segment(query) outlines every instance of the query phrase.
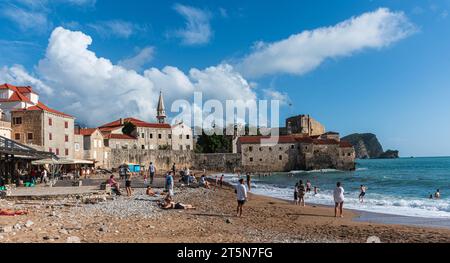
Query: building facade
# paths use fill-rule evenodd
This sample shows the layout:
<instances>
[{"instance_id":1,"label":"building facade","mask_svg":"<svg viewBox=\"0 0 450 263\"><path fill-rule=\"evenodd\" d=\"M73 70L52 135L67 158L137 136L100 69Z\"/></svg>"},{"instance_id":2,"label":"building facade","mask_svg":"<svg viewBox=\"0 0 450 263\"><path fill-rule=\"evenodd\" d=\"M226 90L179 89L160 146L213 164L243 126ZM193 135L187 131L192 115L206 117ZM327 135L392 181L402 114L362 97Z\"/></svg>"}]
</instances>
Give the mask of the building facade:
<instances>
[{"instance_id":1,"label":"building facade","mask_svg":"<svg viewBox=\"0 0 450 263\"><path fill-rule=\"evenodd\" d=\"M238 151L241 155L241 167L244 171L259 172L286 172L296 170L317 170L324 169L355 170L355 152L353 146L339 140L320 138L313 138L306 136L285 135L277 137L278 141L276 144L265 144L263 140L270 137L252 136L240 137L238 141Z\"/></svg>"},{"instance_id":2,"label":"building facade","mask_svg":"<svg viewBox=\"0 0 450 263\"><path fill-rule=\"evenodd\" d=\"M30 146L40 150L55 153L58 157L73 158L74 154L74 122L75 118L69 115L51 108L39 101L39 95L30 87L20 87L7 84L0 85L0 107L5 114L5 117L11 119L11 139Z\"/></svg>"},{"instance_id":3,"label":"building facade","mask_svg":"<svg viewBox=\"0 0 450 263\"><path fill-rule=\"evenodd\" d=\"M80 129L79 132L83 137L82 145L83 149L83 159L88 160L93 160L96 167L104 167L107 160L109 156L109 152L107 148L104 144L104 137L100 130L96 128L91 129Z\"/></svg>"},{"instance_id":4,"label":"building facade","mask_svg":"<svg viewBox=\"0 0 450 263\"><path fill-rule=\"evenodd\" d=\"M291 117L286 120L286 126L287 134L304 134L310 136L317 136L321 135L325 133L325 127L319 122L308 115L299 115L297 116Z\"/></svg>"},{"instance_id":5,"label":"building facade","mask_svg":"<svg viewBox=\"0 0 450 263\"><path fill-rule=\"evenodd\" d=\"M172 149L175 150L182 150L180 151L186 150L188 151L193 150L193 137L192 139L193 133L192 128L182 122L181 122L173 126L172 127Z\"/></svg>"}]
</instances>

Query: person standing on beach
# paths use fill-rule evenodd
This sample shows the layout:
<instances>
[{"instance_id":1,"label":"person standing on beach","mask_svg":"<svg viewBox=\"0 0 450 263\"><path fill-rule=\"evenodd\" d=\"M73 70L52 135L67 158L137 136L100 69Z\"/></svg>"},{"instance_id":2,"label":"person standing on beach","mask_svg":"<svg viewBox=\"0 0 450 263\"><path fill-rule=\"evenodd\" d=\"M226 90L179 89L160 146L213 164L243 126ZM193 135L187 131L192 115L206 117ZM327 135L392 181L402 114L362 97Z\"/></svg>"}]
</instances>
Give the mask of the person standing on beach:
<instances>
[{"instance_id":1,"label":"person standing on beach","mask_svg":"<svg viewBox=\"0 0 450 263\"><path fill-rule=\"evenodd\" d=\"M250 173L247 173L246 176L246 180L248 188L248 191L251 191L251 177Z\"/></svg>"},{"instance_id":2,"label":"person standing on beach","mask_svg":"<svg viewBox=\"0 0 450 263\"><path fill-rule=\"evenodd\" d=\"M176 173L176 165L174 162L172 168L173 175L177 174Z\"/></svg>"},{"instance_id":3,"label":"person standing on beach","mask_svg":"<svg viewBox=\"0 0 450 263\"><path fill-rule=\"evenodd\" d=\"M297 205L298 205L299 201L298 196L299 187L299 183L296 183L294 190L294 204Z\"/></svg>"},{"instance_id":4,"label":"person standing on beach","mask_svg":"<svg viewBox=\"0 0 450 263\"><path fill-rule=\"evenodd\" d=\"M248 198L247 191L247 189L244 183L244 179L241 179L240 178L239 183L236 187L237 201L238 205L237 206L237 217L242 217L243 207Z\"/></svg>"},{"instance_id":5,"label":"person standing on beach","mask_svg":"<svg viewBox=\"0 0 450 263\"><path fill-rule=\"evenodd\" d=\"M219 180L219 185L222 190L224 178L224 174L222 174Z\"/></svg>"},{"instance_id":6,"label":"person standing on beach","mask_svg":"<svg viewBox=\"0 0 450 263\"><path fill-rule=\"evenodd\" d=\"M128 198L129 197L131 197L132 193L131 182L132 174L129 168L126 168L125 173L125 185Z\"/></svg>"},{"instance_id":7,"label":"person standing on beach","mask_svg":"<svg viewBox=\"0 0 450 263\"><path fill-rule=\"evenodd\" d=\"M342 187L340 182L337 182L336 188L334 190L333 194L335 205L335 217L338 217L338 213L342 219L343 215L344 195L344 188Z\"/></svg>"},{"instance_id":8,"label":"person standing on beach","mask_svg":"<svg viewBox=\"0 0 450 263\"><path fill-rule=\"evenodd\" d=\"M361 185L360 188L360 192L359 199L360 203L363 203L364 202L364 198L366 193L367 187L365 185Z\"/></svg>"},{"instance_id":9,"label":"person standing on beach","mask_svg":"<svg viewBox=\"0 0 450 263\"><path fill-rule=\"evenodd\" d=\"M310 181L308 180L307 179L306 188L306 193L310 193L312 189L312 186Z\"/></svg>"},{"instance_id":10,"label":"person standing on beach","mask_svg":"<svg viewBox=\"0 0 450 263\"><path fill-rule=\"evenodd\" d=\"M154 177L156 173L156 168L152 162L150 162L149 170L150 182L149 184L152 185L153 183Z\"/></svg>"},{"instance_id":11,"label":"person standing on beach","mask_svg":"<svg viewBox=\"0 0 450 263\"><path fill-rule=\"evenodd\" d=\"M302 180L300 180L298 184L298 197L300 206L306 207L305 206L305 201L304 196L305 198L306 189L305 185L304 185Z\"/></svg>"},{"instance_id":12,"label":"person standing on beach","mask_svg":"<svg viewBox=\"0 0 450 263\"><path fill-rule=\"evenodd\" d=\"M171 197L175 196L174 195L174 190L173 192L174 184L174 180L172 175L172 171L169 171L166 176L166 190L168 191L168 195Z\"/></svg>"}]
</instances>

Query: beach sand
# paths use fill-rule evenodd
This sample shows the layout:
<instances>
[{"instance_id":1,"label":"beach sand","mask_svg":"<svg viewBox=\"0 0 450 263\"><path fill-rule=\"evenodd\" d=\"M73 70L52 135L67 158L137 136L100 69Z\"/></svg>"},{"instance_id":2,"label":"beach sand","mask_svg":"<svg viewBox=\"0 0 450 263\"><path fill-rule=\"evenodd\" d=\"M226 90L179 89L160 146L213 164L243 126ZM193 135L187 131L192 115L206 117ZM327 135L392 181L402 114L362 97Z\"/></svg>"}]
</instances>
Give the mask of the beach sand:
<instances>
[{"instance_id":1,"label":"beach sand","mask_svg":"<svg viewBox=\"0 0 450 263\"><path fill-rule=\"evenodd\" d=\"M227 186L216 191L199 188L176 188L175 201L195 205L197 210L162 210L156 207L156 198L149 198L144 195L144 189L136 189L134 196L130 198L120 197L93 205L79 205L75 207L48 201L35 201L35 204L26 206L13 206L30 210L30 215L13 217L0 217L0 226L23 224L29 220L33 221L33 226L27 228L22 226L20 230L14 230L10 233L0 233L0 242L66 242L68 237L75 236L82 242L118 242L157 243L161 242L190 243L205 242L209 243L224 242L264 243L309 242L354 242L358 243L367 242L368 237L377 236L381 242L450 242L450 230L433 228L356 222L352 218L357 217L359 212L347 211L344 218L334 218L333 208L328 207L307 205L307 207L296 206L289 202L272 198L249 194L249 200L244 208L244 215L241 219L235 216L236 202L233 188ZM11 206L11 202L0 200L0 207Z\"/></svg>"}]
</instances>

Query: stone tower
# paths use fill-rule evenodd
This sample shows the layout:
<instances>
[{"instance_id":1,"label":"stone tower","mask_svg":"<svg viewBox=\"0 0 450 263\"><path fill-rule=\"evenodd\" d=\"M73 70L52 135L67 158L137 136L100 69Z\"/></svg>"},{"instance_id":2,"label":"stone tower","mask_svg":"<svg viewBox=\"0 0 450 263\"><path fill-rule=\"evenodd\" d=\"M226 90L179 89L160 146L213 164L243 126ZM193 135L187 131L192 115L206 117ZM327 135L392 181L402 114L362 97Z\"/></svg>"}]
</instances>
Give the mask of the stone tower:
<instances>
[{"instance_id":1,"label":"stone tower","mask_svg":"<svg viewBox=\"0 0 450 263\"><path fill-rule=\"evenodd\" d=\"M158 122L162 124L165 123L166 115L164 103L162 91L160 93L157 109L157 116Z\"/></svg>"}]
</instances>

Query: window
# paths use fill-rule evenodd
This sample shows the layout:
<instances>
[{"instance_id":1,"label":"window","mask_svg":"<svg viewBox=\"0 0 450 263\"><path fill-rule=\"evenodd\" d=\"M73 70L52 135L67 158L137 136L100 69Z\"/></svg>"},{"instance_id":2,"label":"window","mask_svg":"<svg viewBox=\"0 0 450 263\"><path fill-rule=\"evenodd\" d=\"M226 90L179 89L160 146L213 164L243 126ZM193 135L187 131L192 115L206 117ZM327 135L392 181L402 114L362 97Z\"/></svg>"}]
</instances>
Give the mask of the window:
<instances>
[{"instance_id":1,"label":"window","mask_svg":"<svg viewBox=\"0 0 450 263\"><path fill-rule=\"evenodd\" d=\"M49 118L48 121L48 125L51 126L52 126L52 118Z\"/></svg>"},{"instance_id":2,"label":"window","mask_svg":"<svg viewBox=\"0 0 450 263\"><path fill-rule=\"evenodd\" d=\"M152 138L153 140L153 134L151 132L149 135L151 140Z\"/></svg>"},{"instance_id":3,"label":"window","mask_svg":"<svg viewBox=\"0 0 450 263\"><path fill-rule=\"evenodd\" d=\"M269 147L269 151L272 151L272 147Z\"/></svg>"},{"instance_id":4,"label":"window","mask_svg":"<svg viewBox=\"0 0 450 263\"><path fill-rule=\"evenodd\" d=\"M263 151L262 146L261 148L260 146L259 151Z\"/></svg>"},{"instance_id":5,"label":"window","mask_svg":"<svg viewBox=\"0 0 450 263\"><path fill-rule=\"evenodd\" d=\"M189 140L190 139L190 135L186 135L186 139Z\"/></svg>"},{"instance_id":6,"label":"window","mask_svg":"<svg viewBox=\"0 0 450 263\"><path fill-rule=\"evenodd\" d=\"M253 162L253 158L251 156L249 160L251 161L249 162Z\"/></svg>"},{"instance_id":7,"label":"window","mask_svg":"<svg viewBox=\"0 0 450 263\"><path fill-rule=\"evenodd\" d=\"M18 125L22 124L22 118L20 117L14 117L13 119L13 123L14 125Z\"/></svg>"},{"instance_id":8,"label":"window","mask_svg":"<svg viewBox=\"0 0 450 263\"><path fill-rule=\"evenodd\" d=\"M141 145L142 150L145 150L145 145Z\"/></svg>"},{"instance_id":9,"label":"window","mask_svg":"<svg viewBox=\"0 0 450 263\"><path fill-rule=\"evenodd\" d=\"M65 142L69 142L69 135L66 134L65 137Z\"/></svg>"},{"instance_id":10,"label":"window","mask_svg":"<svg viewBox=\"0 0 450 263\"><path fill-rule=\"evenodd\" d=\"M66 148L65 151L65 156L68 156L69 154L69 149Z\"/></svg>"},{"instance_id":11,"label":"window","mask_svg":"<svg viewBox=\"0 0 450 263\"><path fill-rule=\"evenodd\" d=\"M349 158L351 155L351 153L348 153Z\"/></svg>"},{"instance_id":12,"label":"window","mask_svg":"<svg viewBox=\"0 0 450 263\"><path fill-rule=\"evenodd\" d=\"M168 134L168 139L172 139L172 134Z\"/></svg>"},{"instance_id":13,"label":"window","mask_svg":"<svg viewBox=\"0 0 450 263\"><path fill-rule=\"evenodd\" d=\"M291 149L294 149L295 146L293 145L291 145Z\"/></svg>"},{"instance_id":14,"label":"window","mask_svg":"<svg viewBox=\"0 0 450 263\"><path fill-rule=\"evenodd\" d=\"M52 153L53 153L53 149L51 148L49 148L49 152Z\"/></svg>"},{"instance_id":15,"label":"window","mask_svg":"<svg viewBox=\"0 0 450 263\"><path fill-rule=\"evenodd\" d=\"M49 133L49 140L52 140L52 133Z\"/></svg>"},{"instance_id":16,"label":"window","mask_svg":"<svg viewBox=\"0 0 450 263\"><path fill-rule=\"evenodd\" d=\"M16 133L15 136L15 140L20 140L20 136L21 138L20 133Z\"/></svg>"},{"instance_id":17,"label":"window","mask_svg":"<svg viewBox=\"0 0 450 263\"><path fill-rule=\"evenodd\" d=\"M186 150L190 150L190 145L186 145Z\"/></svg>"},{"instance_id":18,"label":"window","mask_svg":"<svg viewBox=\"0 0 450 263\"><path fill-rule=\"evenodd\" d=\"M61 154L59 152L59 148L56 148L56 155L57 155Z\"/></svg>"},{"instance_id":19,"label":"window","mask_svg":"<svg viewBox=\"0 0 450 263\"><path fill-rule=\"evenodd\" d=\"M260 159L260 162L264 161L262 160L264 159Z\"/></svg>"},{"instance_id":20,"label":"window","mask_svg":"<svg viewBox=\"0 0 450 263\"><path fill-rule=\"evenodd\" d=\"M248 148L249 152L252 152L253 151L253 147L251 146Z\"/></svg>"},{"instance_id":21,"label":"window","mask_svg":"<svg viewBox=\"0 0 450 263\"><path fill-rule=\"evenodd\" d=\"M64 124L66 129L70 128L69 127L69 125L67 121L66 120Z\"/></svg>"},{"instance_id":22,"label":"window","mask_svg":"<svg viewBox=\"0 0 450 263\"><path fill-rule=\"evenodd\" d=\"M282 160L283 159L281 154L279 157L279 160Z\"/></svg>"},{"instance_id":23,"label":"window","mask_svg":"<svg viewBox=\"0 0 450 263\"><path fill-rule=\"evenodd\" d=\"M279 150L282 150L282 147L279 147Z\"/></svg>"},{"instance_id":24,"label":"window","mask_svg":"<svg viewBox=\"0 0 450 263\"><path fill-rule=\"evenodd\" d=\"M162 139L162 134L158 134L158 139Z\"/></svg>"},{"instance_id":25,"label":"window","mask_svg":"<svg viewBox=\"0 0 450 263\"><path fill-rule=\"evenodd\" d=\"M75 151L79 151L80 149L80 144L79 143L75 143L74 147L75 149Z\"/></svg>"},{"instance_id":26,"label":"window","mask_svg":"<svg viewBox=\"0 0 450 263\"><path fill-rule=\"evenodd\" d=\"M28 141L29 140L33 140L33 133L28 133L27 136Z\"/></svg>"},{"instance_id":27,"label":"window","mask_svg":"<svg viewBox=\"0 0 450 263\"><path fill-rule=\"evenodd\" d=\"M143 133L142 132L141 136L144 140L145 137L145 134Z\"/></svg>"}]
</instances>

